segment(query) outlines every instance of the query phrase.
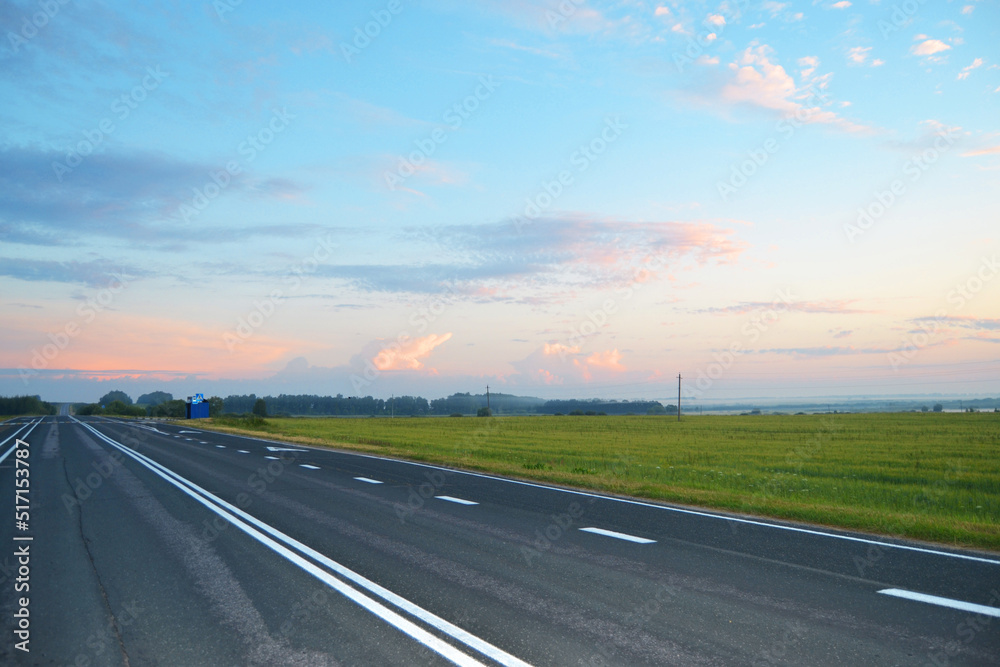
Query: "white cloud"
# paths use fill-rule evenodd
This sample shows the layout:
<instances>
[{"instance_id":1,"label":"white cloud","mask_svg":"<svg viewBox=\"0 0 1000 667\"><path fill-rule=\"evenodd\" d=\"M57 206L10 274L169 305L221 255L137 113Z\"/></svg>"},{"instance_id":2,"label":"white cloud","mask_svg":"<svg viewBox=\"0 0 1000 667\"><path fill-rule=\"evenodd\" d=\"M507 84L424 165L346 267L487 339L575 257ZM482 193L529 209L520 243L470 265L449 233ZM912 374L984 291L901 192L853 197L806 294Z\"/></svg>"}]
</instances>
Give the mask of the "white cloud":
<instances>
[{"instance_id":1,"label":"white cloud","mask_svg":"<svg viewBox=\"0 0 1000 667\"><path fill-rule=\"evenodd\" d=\"M842 0L835 3L830 8L837 9L846 9L852 6L852 3L847 0Z\"/></svg>"},{"instance_id":2,"label":"white cloud","mask_svg":"<svg viewBox=\"0 0 1000 667\"><path fill-rule=\"evenodd\" d=\"M927 39L919 44L911 47L911 51L914 55L923 56L930 56L951 49L951 46L937 39Z\"/></svg>"},{"instance_id":3,"label":"white cloud","mask_svg":"<svg viewBox=\"0 0 1000 667\"><path fill-rule=\"evenodd\" d=\"M972 14L974 10L974 6L972 5L966 5L962 8L961 13L964 15L970 15Z\"/></svg>"},{"instance_id":4,"label":"white cloud","mask_svg":"<svg viewBox=\"0 0 1000 667\"><path fill-rule=\"evenodd\" d=\"M980 67L984 64L984 60L981 58L976 58L972 64L962 69L960 73L957 76L957 80L962 80L967 79L970 75L972 71Z\"/></svg>"},{"instance_id":5,"label":"white cloud","mask_svg":"<svg viewBox=\"0 0 1000 667\"><path fill-rule=\"evenodd\" d=\"M848 50L847 56L850 63L858 65L864 64L872 48L873 47L854 47Z\"/></svg>"},{"instance_id":6,"label":"white cloud","mask_svg":"<svg viewBox=\"0 0 1000 667\"><path fill-rule=\"evenodd\" d=\"M807 79L814 73L820 62L817 56L806 56L798 60L798 65L802 68L800 72L803 79Z\"/></svg>"}]
</instances>

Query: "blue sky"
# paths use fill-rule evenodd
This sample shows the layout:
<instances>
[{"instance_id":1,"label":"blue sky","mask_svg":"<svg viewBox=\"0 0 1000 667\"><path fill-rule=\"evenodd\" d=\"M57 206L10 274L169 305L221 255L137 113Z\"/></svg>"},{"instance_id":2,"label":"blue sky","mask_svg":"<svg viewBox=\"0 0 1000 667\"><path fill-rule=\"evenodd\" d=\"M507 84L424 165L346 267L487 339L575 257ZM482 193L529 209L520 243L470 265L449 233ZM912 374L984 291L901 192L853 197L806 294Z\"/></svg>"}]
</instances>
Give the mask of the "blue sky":
<instances>
[{"instance_id":1,"label":"blue sky","mask_svg":"<svg viewBox=\"0 0 1000 667\"><path fill-rule=\"evenodd\" d=\"M672 397L681 372L690 401L744 396L874 395L924 393L1000 394L1000 226L1000 8L996 2L710 2L381 1L334 8L315 1L278 8L253 3L104 3L6 2L0 10L0 122L0 394L38 393L51 400L94 400L107 390L227 393L418 394L430 397L483 389L543 396Z\"/></svg>"}]
</instances>

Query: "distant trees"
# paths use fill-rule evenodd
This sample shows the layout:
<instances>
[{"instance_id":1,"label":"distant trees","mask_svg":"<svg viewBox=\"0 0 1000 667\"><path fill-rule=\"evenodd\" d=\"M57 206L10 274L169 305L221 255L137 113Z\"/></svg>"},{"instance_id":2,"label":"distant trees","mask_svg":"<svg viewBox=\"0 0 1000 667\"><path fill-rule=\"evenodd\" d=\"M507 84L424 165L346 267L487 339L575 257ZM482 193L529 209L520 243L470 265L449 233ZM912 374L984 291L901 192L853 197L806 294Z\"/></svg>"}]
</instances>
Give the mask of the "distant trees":
<instances>
[{"instance_id":1,"label":"distant trees","mask_svg":"<svg viewBox=\"0 0 1000 667\"><path fill-rule=\"evenodd\" d=\"M109 392L100 398L98 402L101 405L108 406L115 401L120 401L126 405L132 405L132 399L124 392L117 390Z\"/></svg>"},{"instance_id":2,"label":"distant trees","mask_svg":"<svg viewBox=\"0 0 1000 667\"><path fill-rule=\"evenodd\" d=\"M537 409L537 412L545 414L605 413L611 415L640 414L676 414L676 406L665 407L657 401L603 401L599 399L586 400L572 399L570 400L557 400L547 401Z\"/></svg>"},{"instance_id":3,"label":"distant trees","mask_svg":"<svg viewBox=\"0 0 1000 667\"><path fill-rule=\"evenodd\" d=\"M160 391L154 391L140 396L136 401L136 405L150 405L155 406L175 399L171 393Z\"/></svg>"},{"instance_id":4,"label":"distant trees","mask_svg":"<svg viewBox=\"0 0 1000 667\"><path fill-rule=\"evenodd\" d=\"M186 401L178 399L173 399L150 407L149 412L150 416L169 418L176 418L180 419L186 417Z\"/></svg>"},{"instance_id":5,"label":"distant trees","mask_svg":"<svg viewBox=\"0 0 1000 667\"><path fill-rule=\"evenodd\" d=\"M229 396L222 399L222 407L210 407L210 414L252 414L258 401L265 401L267 412L273 415L387 416L393 412L396 416L451 415L477 415L487 404L486 394L456 393L447 397L429 400L418 396L395 396L392 401L371 396L323 396L303 394L259 397L255 394ZM491 392L489 402L492 415L515 414L566 414L576 411L615 415L636 414L676 414L676 406L662 404L656 401L571 400L549 401L537 398Z\"/></svg>"},{"instance_id":6,"label":"distant trees","mask_svg":"<svg viewBox=\"0 0 1000 667\"><path fill-rule=\"evenodd\" d=\"M936 412L942 412L943 410L943 405L940 403L936 403L933 407L933 411Z\"/></svg>"},{"instance_id":7,"label":"distant trees","mask_svg":"<svg viewBox=\"0 0 1000 667\"><path fill-rule=\"evenodd\" d=\"M262 398L257 398L253 405L252 412L253 415L263 418L267 416L267 406L265 400Z\"/></svg>"},{"instance_id":8,"label":"distant trees","mask_svg":"<svg viewBox=\"0 0 1000 667\"><path fill-rule=\"evenodd\" d=\"M16 396L8 398L0 397L0 415L9 416L32 415L56 415L56 406L41 400L40 396L26 396Z\"/></svg>"},{"instance_id":9,"label":"distant trees","mask_svg":"<svg viewBox=\"0 0 1000 667\"><path fill-rule=\"evenodd\" d=\"M369 396L361 397L346 397L340 394L333 396L303 395L282 395L276 396L263 396L270 414L354 416L382 415L392 412L390 401ZM418 416L430 414L429 402L422 397L408 396L397 396L393 399L395 415L413 415ZM250 414L258 397L254 394L248 395L232 395L224 398L221 413L236 414Z\"/></svg>"},{"instance_id":10,"label":"distant trees","mask_svg":"<svg viewBox=\"0 0 1000 667\"><path fill-rule=\"evenodd\" d=\"M224 410L224 399L218 396L213 396L207 399L209 406L209 416L212 417L218 416L222 414Z\"/></svg>"},{"instance_id":11,"label":"distant trees","mask_svg":"<svg viewBox=\"0 0 1000 667\"><path fill-rule=\"evenodd\" d=\"M145 406L132 405L118 399L109 402L88 404L80 406L75 409L76 414L83 416L94 415L127 416L138 417L147 415L147 410Z\"/></svg>"}]
</instances>

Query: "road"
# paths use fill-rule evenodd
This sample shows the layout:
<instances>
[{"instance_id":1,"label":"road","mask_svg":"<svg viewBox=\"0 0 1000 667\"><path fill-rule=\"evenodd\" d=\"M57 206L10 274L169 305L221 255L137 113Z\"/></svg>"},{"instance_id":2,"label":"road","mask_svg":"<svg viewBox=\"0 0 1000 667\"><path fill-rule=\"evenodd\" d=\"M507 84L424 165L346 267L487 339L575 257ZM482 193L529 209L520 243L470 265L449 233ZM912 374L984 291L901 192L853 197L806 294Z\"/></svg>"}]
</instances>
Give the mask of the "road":
<instances>
[{"instance_id":1,"label":"road","mask_svg":"<svg viewBox=\"0 0 1000 667\"><path fill-rule=\"evenodd\" d=\"M598 495L389 459L202 431L186 423L142 423L64 416L10 420L0 426L0 545L1 664L126 665L1000 665L1000 557L988 554Z\"/></svg>"}]
</instances>

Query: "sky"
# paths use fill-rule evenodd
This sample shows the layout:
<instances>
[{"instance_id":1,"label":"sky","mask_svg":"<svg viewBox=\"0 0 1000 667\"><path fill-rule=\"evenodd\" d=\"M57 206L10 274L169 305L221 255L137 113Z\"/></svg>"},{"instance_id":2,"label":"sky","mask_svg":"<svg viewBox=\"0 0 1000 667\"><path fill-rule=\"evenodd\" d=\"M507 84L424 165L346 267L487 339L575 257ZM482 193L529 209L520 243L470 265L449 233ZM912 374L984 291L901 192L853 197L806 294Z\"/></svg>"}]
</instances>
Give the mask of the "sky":
<instances>
[{"instance_id":1,"label":"sky","mask_svg":"<svg viewBox=\"0 0 1000 667\"><path fill-rule=\"evenodd\" d=\"M547 398L605 397L675 400L679 374L688 404L748 397L1000 394L1000 3L992 0L753 2L537 0L381 0L349 3L155 2L45 1L0 4L0 395L38 394L52 401L93 401L109 390L203 394L444 395L486 390Z\"/></svg>"}]
</instances>

